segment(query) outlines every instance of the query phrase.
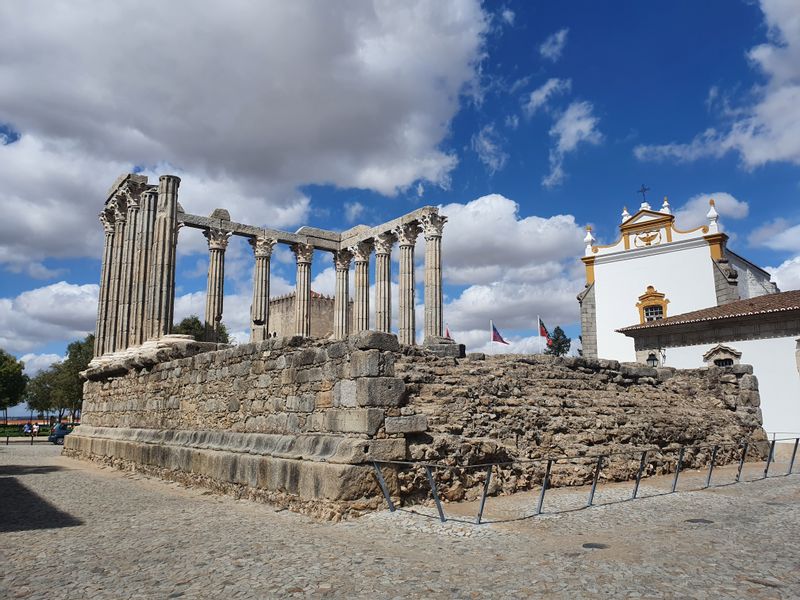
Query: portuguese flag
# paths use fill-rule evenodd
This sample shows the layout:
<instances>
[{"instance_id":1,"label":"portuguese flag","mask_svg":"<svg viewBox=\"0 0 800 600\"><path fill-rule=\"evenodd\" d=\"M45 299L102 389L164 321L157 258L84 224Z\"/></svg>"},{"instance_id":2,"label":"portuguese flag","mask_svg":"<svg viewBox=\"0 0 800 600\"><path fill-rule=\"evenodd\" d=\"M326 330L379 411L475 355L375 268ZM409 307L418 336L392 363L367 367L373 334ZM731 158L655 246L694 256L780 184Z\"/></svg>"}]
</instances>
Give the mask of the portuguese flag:
<instances>
[{"instance_id":1,"label":"portuguese flag","mask_svg":"<svg viewBox=\"0 0 800 600\"><path fill-rule=\"evenodd\" d=\"M547 341L547 346L552 346L553 341L551 336L546 326L542 320L537 317L539 325L539 337L545 337Z\"/></svg>"}]
</instances>

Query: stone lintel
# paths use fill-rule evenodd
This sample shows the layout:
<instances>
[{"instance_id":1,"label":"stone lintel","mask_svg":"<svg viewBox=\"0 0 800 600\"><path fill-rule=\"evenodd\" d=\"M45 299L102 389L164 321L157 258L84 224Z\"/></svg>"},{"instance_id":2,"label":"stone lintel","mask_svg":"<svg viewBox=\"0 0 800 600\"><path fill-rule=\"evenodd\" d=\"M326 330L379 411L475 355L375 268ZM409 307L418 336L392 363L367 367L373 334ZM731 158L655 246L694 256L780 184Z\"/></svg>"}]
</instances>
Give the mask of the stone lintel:
<instances>
[{"instance_id":1,"label":"stone lintel","mask_svg":"<svg viewBox=\"0 0 800 600\"><path fill-rule=\"evenodd\" d=\"M371 228L366 229L360 225L345 231L341 235L341 241L342 247L351 247L364 240L372 239L381 234L406 224L418 221L424 216L430 214L438 214L438 208L431 206L425 206L391 221L382 224Z\"/></svg>"}]
</instances>

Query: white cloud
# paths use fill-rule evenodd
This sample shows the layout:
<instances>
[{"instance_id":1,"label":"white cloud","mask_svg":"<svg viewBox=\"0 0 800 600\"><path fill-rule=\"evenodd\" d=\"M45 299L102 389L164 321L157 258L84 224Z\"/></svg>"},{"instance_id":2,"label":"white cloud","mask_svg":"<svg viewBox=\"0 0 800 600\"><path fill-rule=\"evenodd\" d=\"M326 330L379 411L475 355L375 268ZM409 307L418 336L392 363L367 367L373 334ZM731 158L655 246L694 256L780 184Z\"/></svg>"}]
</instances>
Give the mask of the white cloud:
<instances>
[{"instance_id":1,"label":"white cloud","mask_svg":"<svg viewBox=\"0 0 800 600\"><path fill-rule=\"evenodd\" d=\"M587 144L596 145L602 143L603 137L598 128L599 118L593 115L593 106L590 102L582 101L576 101L571 103L554 124L549 133L556 141L555 147L550 150L549 158L550 162L550 173L544 178L542 183L546 187L553 187L561 184L564 178L563 164L566 154L575 151L579 144Z\"/></svg>"},{"instance_id":2,"label":"white cloud","mask_svg":"<svg viewBox=\"0 0 800 600\"><path fill-rule=\"evenodd\" d=\"M780 250L794 252L800 252L800 224L793 225L785 219L779 218L765 224L753 231L749 236L748 241L751 245L766 247L775 250Z\"/></svg>"},{"instance_id":3,"label":"white cloud","mask_svg":"<svg viewBox=\"0 0 800 600\"><path fill-rule=\"evenodd\" d=\"M208 2L199 8L187 2L121 1L99 5L76 4L63 11L46 2L0 3L0 21L14 24L0 39L4 66L0 73L0 102L4 119L23 135L17 142L0 146L0 209L6 217L0 225L0 263L17 265L49 256L98 256L102 232L95 220L107 188L119 174L143 165L148 173L173 172L182 176L181 199L187 211L205 215L221 203L238 219L277 226L297 224L307 216L310 202L297 188L313 183L370 189L389 196L420 180L445 186L458 158L440 147L460 106L461 93L475 82L489 20L477 0L429 2L353 2L321 5L317 2L249 3L237 0Z\"/></svg>"},{"instance_id":4,"label":"white cloud","mask_svg":"<svg viewBox=\"0 0 800 600\"><path fill-rule=\"evenodd\" d=\"M89 333L94 331L97 307L98 286L93 284L77 285L62 281L57 283L23 292L14 298L0 298L0 347L10 352L29 352L41 345L49 342L62 341L67 342L84 337Z\"/></svg>"},{"instance_id":5,"label":"white cloud","mask_svg":"<svg viewBox=\"0 0 800 600\"><path fill-rule=\"evenodd\" d=\"M560 57L566 44L568 32L568 28L563 28L545 39L545 41L541 44L539 49L541 56L551 61L556 62Z\"/></svg>"},{"instance_id":6,"label":"white cloud","mask_svg":"<svg viewBox=\"0 0 800 600\"><path fill-rule=\"evenodd\" d=\"M557 215L547 218L535 216L521 217L517 203L498 194L491 194L464 204L455 203L442 206L440 210L448 219L442 240L445 281L455 284L489 284L503 279L514 280L518 276L528 280L540 281L553 277L562 261L573 260L581 254L583 232L571 215Z\"/></svg>"},{"instance_id":7,"label":"white cloud","mask_svg":"<svg viewBox=\"0 0 800 600\"><path fill-rule=\"evenodd\" d=\"M800 165L800 8L795 0L762 0L761 6L769 32L769 42L751 48L748 54L751 64L765 76L766 82L754 89L749 97L756 98L737 109L731 110L725 101L721 109L721 116L731 120L721 131L711 127L687 143L676 142L665 144L637 146L634 151L636 157L641 160L685 162L707 157L718 158L729 152L738 152L744 167L750 169L772 162L788 162ZM707 99L707 105L713 107L720 91L713 87Z\"/></svg>"},{"instance_id":8,"label":"white cloud","mask_svg":"<svg viewBox=\"0 0 800 600\"><path fill-rule=\"evenodd\" d=\"M512 130L516 130L519 125L519 117L516 115L507 115L504 121L505 126Z\"/></svg>"},{"instance_id":9,"label":"white cloud","mask_svg":"<svg viewBox=\"0 0 800 600\"><path fill-rule=\"evenodd\" d=\"M346 220L350 223L354 223L365 211L365 207L362 203L358 202L346 202L344 206L345 212L345 216Z\"/></svg>"},{"instance_id":10,"label":"white cloud","mask_svg":"<svg viewBox=\"0 0 800 600\"><path fill-rule=\"evenodd\" d=\"M33 377L40 372L45 370L55 363L63 361L65 357L55 354L38 354L28 353L20 357L20 359L24 364L24 371L29 377Z\"/></svg>"},{"instance_id":11,"label":"white cloud","mask_svg":"<svg viewBox=\"0 0 800 600\"><path fill-rule=\"evenodd\" d=\"M709 210L709 200L714 199L716 210L720 216L719 226L724 226L725 219L733 219L737 220L746 218L749 213L749 204L745 201L740 201L731 194L724 192L698 194L692 197L675 212L676 224L680 229L688 229L707 224L708 220L706 216Z\"/></svg>"},{"instance_id":12,"label":"white cloud","mask_svg":"<svg viewBox=\"0 0 800 600\"><path fill-rule=\"evenodd\" d=\"M503 169L508 160L509 156L503 149L504 140L495 129L493 124L488 124L481 129L478 133L472 136L471 141L471 147L477 154L482 163L486 166L491 175Z\"/></svg>"},{"instance_id":13,"label":"white cloud","mask_svg":"<svg viewBox=\"0 0 800 600\"><path fill-rule=\"evenodd\" d=\"M515 15L514 11L506 8L501 13L501 17L507 25L513 26L515 19Z\"/></svg>"},{"instance_id":14,"label":"white cloud","mask_svg":"<svg viewBox=\"0 0 800 600\"><path fill-rule=\"evenodd\" d=\"M767 267L766 270L771 274L771 279L775 282L779 289L783 291L796 290L800 290L800 256L796 256L785 261L777 267Z\"/></svg>"},{"instance_id":15,"label":"white cloud","mask_svg":"<svg viewBox=\"0 0 800 600\"><path fill-rule=\"evenodd\" d=\"M528 102L523 107L525 114L529 117L536 113L537 110L541 108L547 109L547 104L550 99L557 94L569 92L571 88L571 79L567 79L551 78L545 83L530 94Z\"/></svg>"}]
</instances>

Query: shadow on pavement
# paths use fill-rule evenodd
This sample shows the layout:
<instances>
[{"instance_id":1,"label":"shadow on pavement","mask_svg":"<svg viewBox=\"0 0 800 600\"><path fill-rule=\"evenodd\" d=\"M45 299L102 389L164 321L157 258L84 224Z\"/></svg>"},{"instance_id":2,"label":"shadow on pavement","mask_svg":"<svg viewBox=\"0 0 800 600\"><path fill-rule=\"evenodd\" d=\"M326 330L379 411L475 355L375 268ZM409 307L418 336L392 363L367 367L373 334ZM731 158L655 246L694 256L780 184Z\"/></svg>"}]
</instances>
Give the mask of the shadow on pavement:
<instances>
[{"instance_id":1,"label":"shadow on pavement","mask_svg":"<svg viewBox=\"0 0 800 600\"><path fill-rule=\"evenodd\" d=\"M83 522L66 513L61 511L12 477L0 477L0 533L44 529L49 529L81 525ZM9 467L3 467L4 472ZM49 467L38 467L44 469Z\"/></svg>"},{"instance_id":2,"label":"shadow on pavement","mask_svg":"<svg viewBox=\"0 0 800 600\"><path fill-rule=\"evenodd\" d=\"M47 474L57 471L64 470L64 468L59 466L44 466L22 465L0 465L0 476L16 476L34 474Z\"/></svg>"}]
</instances>

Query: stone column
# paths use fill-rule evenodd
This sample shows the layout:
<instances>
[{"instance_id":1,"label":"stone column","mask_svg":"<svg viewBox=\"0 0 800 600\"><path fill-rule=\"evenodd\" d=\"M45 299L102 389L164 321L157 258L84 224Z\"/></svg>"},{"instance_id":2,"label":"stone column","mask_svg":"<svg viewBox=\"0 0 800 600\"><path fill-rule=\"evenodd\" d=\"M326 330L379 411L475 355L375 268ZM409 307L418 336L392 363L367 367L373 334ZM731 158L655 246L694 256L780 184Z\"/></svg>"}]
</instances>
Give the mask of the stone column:
<instances>
[{"instance_id":1,"label":"stone column","mask_svg":"<svg viewBox=\"0 0 800 600\"><path fill-rule=\"evenodd\" d=\"M419 227L416 221L408 224L397 227L394 231L398 241L400 252L399 281L399 340L401 344L411 345L415 344L415 284L414 261L414 248L419 231Z\"/></svg>"},{"instance_id":2,"label":"stone column","mask_svg":"<svg viewBox=\"0 0 800 600\"><path fill-rule=\"evenodd\" d=\"M269 335L269 311L271 255L273 248L276 243L275 239L260 236L250 239L250 243L254 250L255 260L253 286L253 299L251 309L251 342L258 342L267 339Z\"/></svg>"},{"instance_id":3,"label":"stone column","mask_svg":"<svg viewBox=\"0 0 800 600\"><path fill-rule=\"evenodd\" d=\"M177 199L180 177L165 175L159 178L158 199L156 212L151 264L147 285L147 339L157 339L171 331L174 306L175 259L178 225L177 219L178 205Z\"/></svg>"},{"instance_id":4,"label":"stone column","mask_svg":"<svg viewBox=\"0 0 800 600\"><path fill-rule=\"evenodd\" d=\"M295 319L295 334L301 336L310 337L311 333L311 320L310 309L311 291L310 287L311 275L311 266L314 248L310 245L306 244L293 244L292 249L296 256L297 265L296 278L296 287L294 311Z\"/></svg>"},{"instance_id":5,"label":"stone column","mask_svg":"<svg viewBox=\"0 0 800 600\"><path fill-rule=\"evenodd\" d=\"M157 200L157 192L155 188L151 188L142 193L138 218L134 256L132 266L133 272L132 285L133 289L130 315L130 331L128 339L128 346L139 345L146 341L145 326L145 310L150 261L153 238Z\"/></svg>"},{"instance_id":6,"label":"stone column","mask_svg":"<svg viewBox=\"0 0 800 600\"><path fill-rule=\"evenodd\" d=\"M97 357L110 350L106 347L105 340L108 318L110 279L113 259L114 233L114 215L112 210L103 210L99 215L99 219L104 229L104 241L103 256L101 266L101 273L94 347L94 356Z\"/></svg>"},{"instance_id":7,"label":"stone column","mask_svg":"<svg viewBox=\"0 0 800 600\"><path fill-rule=\"evenodd\" d=\"M127 349L130 330L130 322L133 288L134 271L133 267L136 238L138 231L138 221L140 208L139 199L133 196L130 192L125 192L127 206L125 239L123 243L122 263L118 296L119 313L116 334L115 351Z\"/></svg>"},{"instance_id":8,"label":"stone column","mask_svg":"<svg viewBox=\"0 0 800 600\"><path fill-rule=\"evenodd\" d=\"M336 339L345 339L349 334L348 307L349 309L349 271L352 254L349 250L344 249L339 251L334 254L334 259L336 278L336 284L334 300L334 316L333 337Z\"/></svg>"},{"instance_id":9,"label":"stone column","mask_svg":"<svg viewBox=\"0 0 800 600\"><path fill-rule=\"evenodd\" d=\"M441 244L442 232L446 217L435 214L427 214L420 219L426 241L424 293L425 297L424 314L424 334L425 340L432 338L441 338L443 334L443 307L441 251Z\"/></svg>"},{"instance_id":10,"label":"stone column","mask_svg":"<svg viewBox=\"0 0 800 600\"><path fill-rule=\"evenodd\" d=\"M223 313L224 285L224 257L231 232L218 229L208 229L203 232L208 241L209 253L209 265L207 281L207 289L205 315L205 340L214 342L218 341L219 329Z\"/></svg>"},{"instance_id":11,"label":"stone column","mask_svg":"<svg viewBox=\"0 0 800 600\"><path fill-rule=\"evenodd\" d=\"M391 252L395 239L391 233L382 233L375 238L375 281L376 285L375 292L375 330L391 333Z\"/></svg>"},{"instance_id":12,"label":"stone column","mask_svg":"<svg viewBox=\"0 0 800 600\"><path fill-rule=\"evenodd\" d=\"M117 332L119 321L119 297L120 281L123 265L123 254L126 231L126 225L127 211L123 197L116 196L110 205L114 213L114 247L112 252L113 256L110 280L110 286L108 300L108 314L104 344L107 352L114 352L117 348Z\"/></svg>"},{"instance_id":13,"label":"stone column","mask_svg":"<svg viewBox=\"0 0 800 600\"><path fill-rule=\"evenodd\" d=\"M355 288L353 312L354 312L353 332L356 333L369 329L369 261L373 246L371 242L364 241L349 249L353 254L355 265Z\"/></svg>"}]
</instances>

